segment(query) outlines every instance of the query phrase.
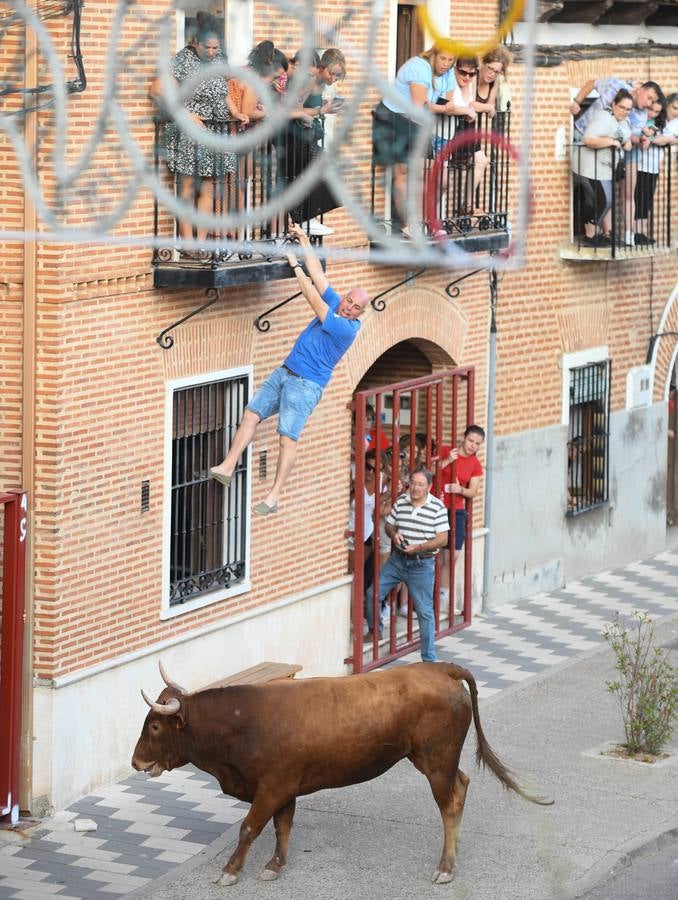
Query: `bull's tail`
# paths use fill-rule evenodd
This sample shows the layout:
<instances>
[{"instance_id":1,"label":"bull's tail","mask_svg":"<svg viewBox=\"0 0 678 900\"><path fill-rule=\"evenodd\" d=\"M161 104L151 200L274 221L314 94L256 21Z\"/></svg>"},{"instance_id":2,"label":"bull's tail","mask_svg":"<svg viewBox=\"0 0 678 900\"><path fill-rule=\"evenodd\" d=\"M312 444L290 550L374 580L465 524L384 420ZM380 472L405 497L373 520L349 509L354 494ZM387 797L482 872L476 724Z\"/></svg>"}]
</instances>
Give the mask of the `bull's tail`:
<instances>
[{"instance_id":1,"label":"bull's tail","mask_svg":"<svg viewBox=\"0 0 678 900\"><path fill-rule=\"evenodd\" d=\"M475 678L469 670L453 664L448 664L449 674L454 680L467 682L471 699L473 720L475 726L477 742L476 747L476 765L489 769L507 790L514 791L526 800L541 805L552 805L554 801L531 795L524 790L516 780L513 774L494 752L486 739L481 725L478 704L478 694Z\"/></svg>"}]
</instances>

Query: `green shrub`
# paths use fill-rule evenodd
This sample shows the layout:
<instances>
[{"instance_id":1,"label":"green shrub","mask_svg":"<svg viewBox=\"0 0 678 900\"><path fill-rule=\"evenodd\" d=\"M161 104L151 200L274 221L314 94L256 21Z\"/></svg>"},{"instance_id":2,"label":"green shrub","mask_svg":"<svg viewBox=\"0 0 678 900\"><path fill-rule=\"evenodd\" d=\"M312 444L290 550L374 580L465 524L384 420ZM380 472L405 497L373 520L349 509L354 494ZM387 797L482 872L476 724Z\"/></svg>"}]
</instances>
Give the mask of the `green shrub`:
<instances>
[{"instance_id":1,"label":"green shrub","mask_svg":"<svg viewBox=\"0 0 678 900\"><path fill-rule=\"evenodd\" d=\"M618 680L607 682L607 689L618 698L622 714L626 739L626 748L630 755L642 752L658 754L663 746L671 738L674 720L678 717L678 669L670 663L667 651L653 646L654 628L651 618L644 612L634 611L628 623L621 622L618 613L614 621L605 627L603 635L616 656L616 668Z\"/></svg>"}]
</instances>

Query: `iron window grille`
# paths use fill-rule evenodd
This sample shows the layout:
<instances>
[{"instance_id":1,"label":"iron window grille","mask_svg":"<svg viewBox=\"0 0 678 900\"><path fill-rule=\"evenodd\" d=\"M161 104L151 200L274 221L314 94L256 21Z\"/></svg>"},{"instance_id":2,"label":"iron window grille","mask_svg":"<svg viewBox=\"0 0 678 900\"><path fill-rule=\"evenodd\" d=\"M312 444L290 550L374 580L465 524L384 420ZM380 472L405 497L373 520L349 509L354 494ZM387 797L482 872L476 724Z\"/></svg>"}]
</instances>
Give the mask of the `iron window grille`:
<instances>
[{"instance_id":1,"label":"iron window grille","mask_svg":"<svg viewBox=\"0 0 678 900\"><path fill-rule=\"evenodd\" d=\"M247 454L243 454L234 473L233 480L228 490L209 476L209 469L223 459L232 440L248 399L249 381L247 374L233 378L196 385L174 390L172 400L172 469L169 604L174 606L221 588L229 588L244 580L246 573L248 506Z\"/></svg>"},{"instance_id":2,"label":"iron window grille","mask_svg":"<svg viewBox=\"0 0 678 900\"><path fill-rule=\"evenodd\" d=\"M609 437L611 360L605 360L570 370L569 423L567 493L567 515L573 516L605 504L609 498Z\"/></svg>"}]
</instances>

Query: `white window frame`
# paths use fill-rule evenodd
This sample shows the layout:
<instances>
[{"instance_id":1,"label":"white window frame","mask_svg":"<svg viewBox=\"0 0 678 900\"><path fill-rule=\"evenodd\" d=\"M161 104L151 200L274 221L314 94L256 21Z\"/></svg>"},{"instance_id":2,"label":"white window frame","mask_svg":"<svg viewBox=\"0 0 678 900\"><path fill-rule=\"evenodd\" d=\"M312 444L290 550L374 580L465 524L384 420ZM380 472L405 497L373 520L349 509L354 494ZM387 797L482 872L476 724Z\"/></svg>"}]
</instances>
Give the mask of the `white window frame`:
<instances>
[{"instance_id":1,"label":"white window frame","mask_svg":"<svg viewBox=\"0 0 678 900\"><path fill-rule=\"evenodd\" d=\"M246 522L245 573L243 579L232 587L219 589L180 604L170 606L169 594L170 588L171 526L172 500L171 494L172 482L172 442L173 398L175 391L215 381L225 381L246 376L248 381L248 396L252 396L253 366L249 365L193 376L169 380L166 385L165 418L163 500L162 588L160 620L165 620L194 611L251 591L250 551L251 531L251 516L248 505ZM246 476L247 496L251 498L252 464L251 445L247 450L247 471Z\"/></svg>"},{"instance_id":2,"label":"white window frame","mask_svg":"<svg viewBox=\"0 0 678 900\"><path fill-rule=\"evenodd\" d=\"M595 363L607 361L609 357L609 348L605 345L562 355L562 424L569 427L570 415L570 374L571 370Z\"/></svg>"},{"instance_id":3,"label":"white window frame","mask_svg":"<svg viewBox=\"0 0 678 900\"><path fill-rule=\"evenodd\" d=\"M223 0L226 51L228 56L229 64L233 66L240 66L245 64L249 52L253 45L254 21L254 0ZM178 51L185 46L185 12L181 10L176 10L176 50Z\"/></svg>"}]
</instances>

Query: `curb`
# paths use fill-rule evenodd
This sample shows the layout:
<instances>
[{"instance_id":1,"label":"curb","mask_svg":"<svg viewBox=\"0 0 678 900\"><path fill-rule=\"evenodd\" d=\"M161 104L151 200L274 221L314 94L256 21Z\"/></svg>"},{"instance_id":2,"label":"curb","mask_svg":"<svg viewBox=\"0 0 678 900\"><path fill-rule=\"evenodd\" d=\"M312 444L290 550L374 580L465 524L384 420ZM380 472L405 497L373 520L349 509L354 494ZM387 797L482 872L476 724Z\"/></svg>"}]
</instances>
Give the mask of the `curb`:
<instances>
[{"instance_id":1,"label":"curb","mask_svg":"<svg viewBox=\"0 0 678 900\"><path fill-rule=\"evenodd\" d=\"M603 885L615 876L622 870L629 867L639 860L655 853L674 842L678 842L678 819L672 824L653 833L649 837L645 835L632 839L616 850L608 851L600 862L595 864L586 875L582 876L563 896L563 900L574 900L583 896L592 889Z\"/></svg>"}]
</instances>

